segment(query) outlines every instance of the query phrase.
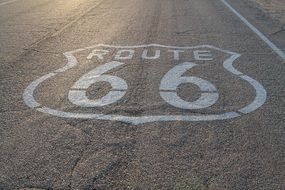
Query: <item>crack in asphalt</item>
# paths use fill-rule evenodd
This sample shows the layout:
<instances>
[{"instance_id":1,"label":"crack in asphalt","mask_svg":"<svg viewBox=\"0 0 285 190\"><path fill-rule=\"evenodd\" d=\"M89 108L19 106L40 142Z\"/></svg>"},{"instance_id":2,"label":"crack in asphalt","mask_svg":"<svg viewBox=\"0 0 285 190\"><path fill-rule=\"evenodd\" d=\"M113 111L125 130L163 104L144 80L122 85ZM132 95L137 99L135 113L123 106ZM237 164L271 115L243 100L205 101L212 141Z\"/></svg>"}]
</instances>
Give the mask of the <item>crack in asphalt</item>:
<instances>
[{"instance_id":1,"label":"crack in asphalt","mask_svg":"<svg viewBox=\"0 0 285 190\"><path fill-rule=\"evenodd\" d=\"M277 31L272 33L271 35L276 35L282 32L285 32L285 29L283 28Z\"/></svg>"},{"instance_id":2,"label":"crack in asphalt","mask_svg":"<svg viewBox=\"0 0 285 190\"><path fill-rule=\"evenodd\" d=\"M38 50L34 48L23 48L23 50L28 51L32 51L40 53L51 54L60 55L63 53L59 52L61 53L56 52L46 51Z\"/></svg>"},{"instance_id":3,"label":"crack in asphalt","mask_svg":"<svg viewBox=\"0 0 285 190\"><path fill-rule=\"evenodd\" d=\"M103 170L96 176L94 177L92 181L92 185L98 180L104 177L109 173L115 168L120 166L121 162L121 160L117 160L113 161Z\"/></svg>"},{"instance_id":4,"label":"crack in asphalt","mask_svg":"<svg viewBox=\"0 0 285 190\"><path fill-rule=\"evenodd\" d=\"M49 36L51 37L55 37L59 35L63 32L68 28L72 26L73 24L77 23L80 19L84 17L91 11L101 5L104 1L102 0L100 1L96 4L88 9L82 14L81 14L76 18L69 22L63 26L58 30Z\"/></svg>"},{"instance_id":5,"label":"crack in asphalt","mask_svg":"<svg viewBox=\"0 0 285 190\"><path fill-rule=\"evenodd\" d=\"M54 189L50 187L40 186L29 186L25 187L19 188L21 190L22 189L27 190L31 189L29 190L52 190Z\"/></svg>"},{"instance_id":6,"label":"crack in asphalt","mask_svg":"<svg viewBox=\"0 0 285 190\"><path fill-rule=\"evenodd\" d=\"M77 167L83 158L85 154L85 153L88 149L88 147L91 143L91 141L89 138L88 141L85 145L84 149L81 151L80 156L76 159L74 164L71 170L71 173L69 179L70 177L70 181L68 187L70 189L72 189L72 182L73 176ZM75 129L79 130L78 129L81 131L89 137L89 135L84 131L78 128ZM70 127L75 127L73 126L72 126Z\"/></svg>"},{"instance_id":7,"label":"crack in asphalt","mask_svg":"<svg viewBox=\"0 0 285 190\"><path fill-rule=\"evenodd\" d=\"M17 112L30 111L30 108L22 108L24 109L14 110L0 110L0 113L10 113Z\"/></svg>"}]
</instances>

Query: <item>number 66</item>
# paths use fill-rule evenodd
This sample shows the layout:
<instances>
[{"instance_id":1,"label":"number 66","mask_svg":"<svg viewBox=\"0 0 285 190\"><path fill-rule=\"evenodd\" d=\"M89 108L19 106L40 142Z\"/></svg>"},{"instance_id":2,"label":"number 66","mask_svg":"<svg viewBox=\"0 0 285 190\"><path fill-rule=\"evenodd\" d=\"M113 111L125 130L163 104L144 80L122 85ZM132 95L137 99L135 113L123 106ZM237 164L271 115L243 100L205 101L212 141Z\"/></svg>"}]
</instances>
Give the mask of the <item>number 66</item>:
<instances>
[{"instance_id":1,"label":"number 66","mask_svg":"<svg viewBox=\"0 0 285 190\"><path fill-rule=\"evenodd\" d=\"M213 105L218 101L219 95L215 86L209 82L203 79L196 77L183 77L182 75L188 70L197 65L189 62L185 62L177 65L165 74L161 82L160 87L160 96L169 104L175 107L183 109L200 109L209 107ZM124 64L116 61L112 61L96 68L84 75L73 85L72 90L69 91L68 98L72 103L81 107L100 107L108 105L116 102L122 98L126 93L128 86L125 80L116 76L106 75L102 75L111 70ZM180 84L191 83L196 85L201 89L202 93L199 99L193 102L187 102L181 99L177 94L177 88ZM86 92L89 87L96 82L108 82L112 87L109 93L103 97L95 100L91 100L87 97Z\"/></svg>"}]
</instances>

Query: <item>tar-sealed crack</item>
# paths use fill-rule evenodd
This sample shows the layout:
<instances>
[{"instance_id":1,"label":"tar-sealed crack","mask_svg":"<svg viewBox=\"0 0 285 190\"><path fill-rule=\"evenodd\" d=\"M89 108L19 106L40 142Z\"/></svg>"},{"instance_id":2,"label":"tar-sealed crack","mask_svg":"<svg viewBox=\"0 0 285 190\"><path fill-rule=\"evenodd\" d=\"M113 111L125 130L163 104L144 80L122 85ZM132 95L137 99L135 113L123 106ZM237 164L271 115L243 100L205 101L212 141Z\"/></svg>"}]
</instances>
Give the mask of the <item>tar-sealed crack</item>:
<instances>
[{"instance_id":1,"label":"tar-sealed crack","mask_svg":"<svg viewBox=\"0 0 285 190\"><path fill-rule=\"evenodd\" d=\"M92 185L94 185L98 179L99 181L100 179L105 177L106 176L112 171L116 168L118 168L120 165L122 161L120 160L117 160L113 161L103 170L96 176L94 177L92 181Z\"/></svg>"},{"instance_id":2,"label":"tar-sealed crack","mask_svg":"<svg viewBox=\"0 0 285 190\"><path fill-rule=\"evenodd\" d=\"M272 33L271 35L276 35L280 33L285 32L285 29L283 28L277 31Z\"/></svg>"},{"instance_id":3,"label":"tar-sealed crack","mask_svg":"<svg viewBox=\"0 0 285 190\"><path fill-rule=\"evenodd\" d=\"M29 187L20 188L20 190L53 190L53 188L49 187L35 186L27 186Z\"/></svg>"},{"instance_id":4,"label":"tar-sealed crack","mask_svg":"<svg viewBox=\"0 0 285 190\"><path fill-rule=\"evenodd\" d=\"M70 189L72 189L72 179L75 171L78 165L82 160L85 154L86 150L88 150L88 146L92 143L91 142L89 139L87 143L86 143L84 148L81 152L80 156L76 159L74 164L71 170L70 181L68 187ZM82 129L81 131L85 134L86 134Z\"/></svg>"},{"instance_id":5,"label":"tar-sealed crack","mask_svg":"<svg viewBox=\"0 0 285 190\"><path fill-rule=\"evenodd\" d=\"M63 53L48 51L44 51L33 48L25 48L22 50L28 51L32 51L40 53L51 54L57 55L61 55Z\"/></svg>"}]
</instances>

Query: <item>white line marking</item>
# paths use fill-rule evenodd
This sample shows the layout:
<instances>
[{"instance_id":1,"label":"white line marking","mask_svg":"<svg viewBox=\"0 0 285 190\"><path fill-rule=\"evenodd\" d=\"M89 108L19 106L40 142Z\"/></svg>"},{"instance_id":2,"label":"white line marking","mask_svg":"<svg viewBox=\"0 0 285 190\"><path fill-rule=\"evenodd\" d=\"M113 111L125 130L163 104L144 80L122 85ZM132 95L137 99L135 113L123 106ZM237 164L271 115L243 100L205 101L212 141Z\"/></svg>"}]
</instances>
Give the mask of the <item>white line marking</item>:
<instances>
[{"instance_id":1,"label":"white line marking","mask_svg":"<svg viewBox=\"0 0 285 190\"><path fill-rule=\"evenodd\" d=\"M256 96L253 102L249 105L239 110L239 112L244 113L242 114L247 114L255 110L259 107L263 105L265 102L267 97L267 93L261 84L249 77L245 75L242 75L241 78L249 82L254 88L256 92Z\"/></svg>"},{"instance_id":2,"label":"white line marking","mask_svg":"<svg viewBox=\"0 0 285 190\"><path fill-rule=\"evenodd\" d=\"M144 50L142 56L143 59L151 59L149 60L154 59L158 59L160 56L160 50L156 50L155 53L155 55L153 56L148 56L148 50Z\"/></svg>"},{"instance_id":3,"label":"white line marking","mask_svg":"<svg viewBox=\"0 0 285 190\"><path fill-rule=\"evenodd\" d=\"M135 46L119 46L111 45L100 44L88 47L74 50L69 52L64 53L68 61L66 65L52 73L45 75L34 81L27 87L23 95L23 98L25 102L29 107L34 108L38 111L49 114L54 116L66 118L89 119L107 120L124 122L131 123L135 125L152 122L159 121L206 121L223 120L235 118L242 116L238 112L245 114L247 114L256 110L262 106L265 103L267 94L263 86L257 81L245 75L234 68L233 65L234 61L240 57L240 54L221 49L210 45L205 45L188 47L168 46L156 44L141 45ZM222 113L212 114L182 115L163 115L145 116L137 117L118 115L106 115L102 114L82 113L78 113L62 111L46 107L37 102L34 98L34 93L37 87L47 80L51 78L76 66L78 62L76 58L73 54L79 52L90 49L97 48L97 47L118 48L124 49L153 47L170 48L182 50L187 49L207 48L214 49L228 54L231 56L226 60L224 61L223 65L225 69L233 74L246 81L255 89L256 93L255 100L248 105L240 109L235 112L234 111Z\"/></svg>"},{"instance_id":4,"label":"white line marking","mask_svg":"<svg viewBox=\"0 0 285 190\"><path fill-rule=\"evenodd\" d=\"M160 96L169 104L175 107L183 109L200 109L209 107L213 105L218 101L219 95L215 86L209 82L201 78L195 77L183 76L186 72L197 65L193 63L189 62L186 62L179 64L167 72L164 76L161 81L160 88ZM176 91L178 86L186 83L191 83L198 86L202 92L200 98L193 102L189 102L185 101L179 97ZM174 91L172 92L164 92L166 91Z\"/></svg>"},{"instance_id":5,"label":"white line marking","mask_svg":"<svg viewBox=\"0 0 285 190\"><path fill-rule=\"evenodd\" d=\"M47 74L34 81L25 89L23 97L24 98L24 102L28 105L30 106L28 107L35 108L41 106L41 104L40 104L34 99L33 94L37 87L42 83L47 80L56 75L56 73L50 73L48 74Z\"/></svg>"},{"instance_id":6,"label":"white line marking","mask_svg":"<svg viewBox=\"0 0 285 190\"><path fill-rule=\"evenodd\" d=\"M1 6L13 3L13 2L20 1L18 0L13 0L9 1L0 3L0 7Z\"/></svg>"},{"instance_id":7,"label":"white line marking","mask_svg":"<svg viewBox=\"0 0 285 190\"><path fill-rule=\"evenodd\" d=\"M285 61L285 53L272 42L261 32L254 26L244 17L237 11L225 0L221 0L221 2L229 8L235 15L239 17L242 22L246 25L257 35L275 52L276 53Z\"/></svg>"},{"instance_id":8,"label":"white line marking","mask_svg":"<svg viewBox=\"0 0 285 190\"><path fill-rule=\"evenodd\" d=\"M107 63L96 68L87 73L80 78L74 85L71 89L76 89L74 90L69 91L68 99L74 104L84 108L93 107L100 107L108 105L116 102L122 98L126 93L127 88L128 90L128 86L127 84L123 79L116 76L107 75L103 75L104 73L124 64L120 62L114 61ZM93 84L97 82L102 82L102 81L110 83L112 87L112 90L106 95L100 99L92 100L89 99L86 94L87 89ZM113 89L116 89L115 92Z\"/></svg>"}]
</instances>

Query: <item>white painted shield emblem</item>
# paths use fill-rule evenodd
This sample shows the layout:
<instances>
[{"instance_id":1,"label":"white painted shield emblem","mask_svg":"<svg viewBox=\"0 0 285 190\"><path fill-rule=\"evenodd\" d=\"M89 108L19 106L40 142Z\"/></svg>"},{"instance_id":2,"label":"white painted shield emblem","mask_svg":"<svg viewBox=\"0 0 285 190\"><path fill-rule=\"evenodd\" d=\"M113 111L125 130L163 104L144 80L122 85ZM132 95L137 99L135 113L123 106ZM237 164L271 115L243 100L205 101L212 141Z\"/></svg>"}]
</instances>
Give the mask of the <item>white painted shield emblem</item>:
<instances>
[{"instance_id":1,"label":"white painted shield emblem","mask_svg":"<svg viewBox=\"0 0 285 190\"><path fill-rule=\"evenodd\" d=\"M107 120L125 122L135 124L160 121L207 121L233 119L255 111L265 103L267 95L265 89L259 82L237 70L232 64L240 57L240 54L207 45L188 47L165 46L156 44L133 46L116 46L101 44L64 53L68 63L62 67L33 81L26 89L23 95L25 103L30 107L44 113L63 118ZM104 89L97 87L95 91L91 89L97 84L104 85ZM52 94L49 96L39 96L42 94ZM45 85L50 87L45 89Z\"/></svg>"}]
</instances>

